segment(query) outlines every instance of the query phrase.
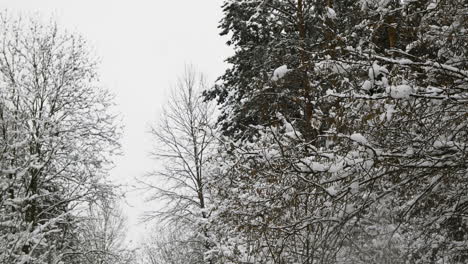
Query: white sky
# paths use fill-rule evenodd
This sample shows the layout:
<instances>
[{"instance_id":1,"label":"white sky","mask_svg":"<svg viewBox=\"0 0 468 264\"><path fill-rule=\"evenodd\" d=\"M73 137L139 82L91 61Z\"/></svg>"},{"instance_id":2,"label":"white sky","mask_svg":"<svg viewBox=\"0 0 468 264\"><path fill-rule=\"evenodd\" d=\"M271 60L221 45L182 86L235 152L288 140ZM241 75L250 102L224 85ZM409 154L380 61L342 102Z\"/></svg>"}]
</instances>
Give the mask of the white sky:
<instances>
[{"instance_id":1,"label":"white sky","mask_svg":"<svg viewBox=\"0 0 468 264\"><path fill-rule=\"evenodd\" d=\"M147 156L151 146L151 139L147 132L149 125L157 120L161 106L166 100L166 94L171 85L182 72L185 63L191 63L213 80L222 74L227 66L224 61L232 52L225 44L226 39L219 36L218 22L221 18L221 8L222 0L131 0L0 0L0 8L8 10L12 13L36 13L45 18L53 16L61 27L82 34L101 59L101 80L103 85L115 93L119 111L122 115L125 130L122 142L124 155L116 159L116 166L111 176L117 183L135 184L134 178L142 175L152 169L154 164ZM126 206L125 210L129 218L130 230L129 238L137 241L144 227L137 226L137 217L145 208L139 192L128 195L128 201L131 206Z\"/></svg>"}]
</instances>

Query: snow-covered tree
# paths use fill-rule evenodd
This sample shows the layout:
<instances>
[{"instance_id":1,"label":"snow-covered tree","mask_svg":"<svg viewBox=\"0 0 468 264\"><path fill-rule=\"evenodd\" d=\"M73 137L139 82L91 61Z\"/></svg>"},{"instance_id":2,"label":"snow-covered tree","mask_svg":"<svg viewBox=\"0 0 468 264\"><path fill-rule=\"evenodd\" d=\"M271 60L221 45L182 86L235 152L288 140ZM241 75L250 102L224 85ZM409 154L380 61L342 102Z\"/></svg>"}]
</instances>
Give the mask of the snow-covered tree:
<instances>
[{"instance_id":1,"label":"snow-covered tree","mask_svg":"<svg viewBox=\"0 0 468 264\"><path fill-rule=\"evenodd\" d=\"M210 189L216 210L210 221L212 230L218 230L217 247L212 251L227 263L464 263L467 258L468 221L466 204L468 113L467 44L466 33L468 25L466 1L382 1L378 0L348 1L225 1L225 17L220 27L231 34L236 53L229 61L234 65L222 78L224 82L206 94L208 99L216 97L223 110L219 125L226 138L210 174Z\"/></svg>"},{"instance_id":2,"label":"snow-covered tree","mask_svg":"<svg viewBox=\"0 0 468 264\"><path fill-rule=\"evenodd\" d=\"M354 16L341 20L336 20L336 13L333 9L333 1L312 1L304 0L292 1L234 0L225 2L223 7L225 16L221 23L222 34L232 36L228 43L234 47L235 54L226 60L233 65L221 78L222 83L204 94L209 99L216 99L223 106L219 124L223 134L239 138L245 138L255 134L255 129L249 125L260 125L271 126L279 122L276 113L281 112L288 120L295 120L297 128L309 139L318 133L314 130L320 129L324 113L327 109L326 104L320 103L327 89L334 81L329 75L342 73L347 70L340 63L331 60L332 56L338 56L341 52L340 48L344 45L344 41L337 31L338 27L348 29ZM355 9L351 3L356 1L339 1L336 8L350 13Z\"/></svg>"},{"instance_id":3,"label":"snow-covered tree","mask_svg":"<svg viewBox=\"0 0 468 264\"><path fill-rule=\"evenodd\" d=\"M146 237L141 246L140 253L140 264L164 264L169 263L174 264L197 263L205 263L200 257L200 252L204 252L206 250L203 245L198 242L200 241L192 239L194 230L189 226L168 225L167 227L161 228L155 228L150 232L148 237Z\"/></svg>"},{"instance_id":4,"label":"snow-covered tree","mask_svg":"<svg viewBox=\"0 0 468 264\"><path fill-rule=\"evenodd\" d=\"M148 211L148 219L156 218L169 224L191 229L193 235L190 239L195 240L202 244L206 251L210 248L209 233L204 223L209 216L209 199L205 184L206 176L206 168L215 138L211 130L214 113L214 108L212 104L204 102L200 93L208 87L204 76L196 71L192 66L186 66L184 74L179 78L177 83L158 123L152 127L151 132L156 142L154 150L151 154L162 167L149 174L144 183L151 193L150 200L157 200L166 202L166 206L160 210ZM204 251L200 251L198 258L194 258L192 263L203 263Z\"/></svg>"},{"instance_id":5,"label":"snow-covered tree","mask_svg":"<svg viewBox=\"0 0 468 264\"><path fill-rule=\"evenodd\" d=\"M135 263L136 259L136 255L135 250L126 249L128 246L125 241L127 229L127 224L125 216L115 200L110 200L106 198L90 203L84 215L79 218L77 231L75 231L77 244L77 250L71 254L63 257L72 263L95 264L128 264Z\"/></svg>"},{"instance_id":6,"label":"snow-covered tree","mask_svg":"<svg viewBox=\"0 0 468 264\"><path fill-rule=\"evenodd\" d=\"M33 19L14 19L4 13L0 15L0 214L0 263L60 263L62 255L73 252L74 243L72 237L75 227L74 208L97 195L104 196L110 189L103 181L110 166L109 156L120 146L117 142L119 130L115 123L115 116L109 111L112 97L107 91L99 87L96 71L96 61L89 53L84 40L78 36L64 32L52 23L44 24Z\"/></svg>"}]
</instances>

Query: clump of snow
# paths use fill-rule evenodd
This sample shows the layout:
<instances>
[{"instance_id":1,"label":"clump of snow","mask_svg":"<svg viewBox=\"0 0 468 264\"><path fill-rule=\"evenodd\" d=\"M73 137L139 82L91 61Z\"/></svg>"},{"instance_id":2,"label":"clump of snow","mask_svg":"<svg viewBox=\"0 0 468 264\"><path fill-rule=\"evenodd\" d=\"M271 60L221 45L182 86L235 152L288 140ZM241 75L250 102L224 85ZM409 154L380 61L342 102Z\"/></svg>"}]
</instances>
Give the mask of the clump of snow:
<instances>
[{"instance_id":1,"label":"clump of snow","mask_svg":"<svg viewBox=\"0 0 468 264\"><path fill-rule=\"evenodd\" d=\"M436 140L433 145L435 149L436 148L442 148L444 146L444 142L440 141L441 140Z\"/></svg>"},{"instance_id":2,"label":"clump of snow","mask_svg":"<svg viewBox=\"0 0 468 264\"><path fill-rule=\"evenodd\" d=\"M414 150L413 147L410 146L410 148L409 146L405 154L410 156L414 154Z\"/></svg>"},{"instance_id":3,"label":"clump of snow","mask_svg":"<svg viewBox=\"0 0 468 264\"><path fill-rule=\"evenodd\" d=\"M363 83L361 88L366 91L372 90L371 89L372 87L372 83L368 80L367 80Z\"/></svg>"},{"instance_id":4,"label":"clump of snow","mask_svg":"<svg viewBox=\"0 0 468 264\"><path fill-rule=\"evenodd\" d=\"M358 193L357 192L359 188L359 183L357 182L353 182L349 187L352 194Z\"/></svg>"},{"instance_id":5,"label":"clump of snow","mask_svg":"<svg viewBox=\"0 0 468 264\"><path fill-rule=\"evenodd\" d=\"M371 91L374 86L376 87L380 87L386 89L388 88L389 84L387 76L388 76L389 72L385 66L381 66L376 62L374 62L370 68L369 67L368 74L369 80L365 81L361 86L362 89L366 91Z\"/></svg>"},{"instance_id":6,"label":"clump of snow","mask_svg":"<svg viewBox=\"0 0 468 264\"><path fill-rule=\"evenodd\" d=\"M437 6L437 4L435 3L430 3L427 8L427 10L431 10L436 8Z\"/></svg>"},{"instance_id":7,"label":"clump of snow","mask_svg":"<svg viewBox=\"0 0 468 264\"><path fill-rule=\"evenodd\" d=\"M329 170L328 168L328 172L333 173L339 172L339 171L343 170L344 166L344 162L340 161L341 162L336 162L331 164Z\"/></svg>"},{"instance_id":8,"label":"clump of snow","mask_svg":"<svg viewBox=\"0 0 468 264\"><path fill-rule=\"evenodd\" d=\"M403 65L412 64L413 62L412 60L408 59L401 59L397 61L399 64Z\"/></svg>"},{"instance_id":9,"label":"clump of snow","mask_svg":"<svg viewBox=\"0 0 468 264\"><path fill-rule=\"evenodd\" d=\"M329 7L325 8L327 9L326 12L327 10L327 14L326 14L328 18L332 19L336 19L337 17L336 12L334 11L335 10Z\"/></svg>"},{"instance_id":10,"label":"clump of snow","mask_svg":"<svg viewBox=\"0 0 468 264\"><path fill-rule=\"evenodd\" d=\"M311 165L311 169L314 171L319 172L323 172L328 170L327 166L325 166L325 165L318 162L312 162Z\"/></svg>"},{"instance_id":11,"label":"clump of snow","mask_svg":"<svg viewBox=\"0 0 468 264\"><path fill-rule=\"evenodd\" d=\"M291 70L287 68L287 65L283 65L274 70L273 75L271 79L271 80L276 81L277 81L285 76L285 75Z\"/></svg>"},{"instance_id":12,"label":"clump of snow","mask_svg":"<svg viewBox=\"0 0 468 264\"><path fill-rule=\"evenodd\" d=\"M411 94L413 93L413 89L411 86L407 85L400 85L396 86L393 86L389 87L389 93L392 98L399 99L409 99Z\"/></svg>"},{"instance_id":13,"label":"clump of snow","mask_svg":"<svg viewBox=\"0 0 468 264\"><path fill-rule=\"evenodd\" d=\"M265 151L264 156L267 160L270 160L274 158L278 157L279 153L277 150L273 149L270 149Z\"/></svg>"},{"instance_id":14,"label":"clump of snow","mask_svg":"<svg viewBox=\"0 0 468 264\"><path fill-rule=\"evenodd\" d=\"M355 133L350 136L350 139L361 144L366 144L368 143L367 139L361 134L359 133Z\"/></svg>"},{"instance_id":15,"label":"clump of snow","mask_svg":"<svg viewBox=\"0 0 468 264\"><path fill-rule=\"evenodd\" d=\"M387 121L391 121L394 113L398 111L395 110L395 106L391 104L385 104L385 108L386 112L385 113Z\"/></svg>"},{"instance_id":16,"label":"clump of snow","mask_svg":"<svg viewBox=\"0 0 468 264\"><path fill-rule=\"evenodd\" d=\"M443 90L442 89L430 86L428 87L427 87L425 91L428 93L435 94L439 94L443 92Z\"/></svg>"},{"instance_id":17,"label":"clump of snow","mask_svg":"<svg viewBox=\"0 0 468 264\"><path fill-rule=\"evenodd\" d=\"M293 132L295 131L292 125L290 125L292 124L286 121L284 125L285 129L286 132L289 133Z\"/></svg>"},{"instance_id":18,"label":"clump of snow","mask_svg":"<svg viewBox=\"0 0 468 264\"><path fill-rule=\"evenodd\" d=\"M448 147L446 148L456 147L457 145L454 141L448 140L446 137L442 136L440 137L434 141L433 146L435 148L443 148Z\"/></svg>"},{"instance_id":19,"label":"clump of snow","mask_svg":"<svg viewBox=\"0 0 468 264\"><path fill-rule=\"evenodd\" d=\"M292 138L297 138L301 136L301 134L300 132L295 130L293 124L292 124L286 120L286 119L281 113L277 113L276 115L278 119L282 121L284 129L284 135L289 137Z\"/></svg>"},{"instance_id":20,"label":"clump of snow","mask_svg":"<svg viewBox=\"0 0 468 264\"><path fill-rule=\"evenodd\" d=\"M380 75L388 75L389 73L387 69L383 66L381 66L376 63L374 63L370 69L369 67L369 73L368 71L369 78L373 81Z\"/></svg>"},{"instance_id":21,"label":"clump of snow","mask_svg":"<svg viewBox=\"0 0 468 264\"><path fill-rule=\"evenodd\" d=\"M371 169L374 164L374 161L372 160L366 160L363 165L363 168L367 169ZM373 153L372 156L374 156Z\"/></svg>"},{"instance_id":22,"label":"clump of snow","mask_svg":"<svg viewBox=\"0 0 468 264\"><path fill-rule=\"evenodd\" d=\"M330 195L335 196L337 193L337 189L336 191L335 186L331 185L333 186L328 187L326 190Z\"/></svg>"},{"instance_id":23,"label":"clump of snow","mask_svg":"<svg viewBox=\"0 0 468 264\"><path fill-rule=\"evenodd\" d=\"M354 212L355 208L353 204L347 204L345 208L345 212L348 214L350 214Z\"/></svg>"}]
</instances>

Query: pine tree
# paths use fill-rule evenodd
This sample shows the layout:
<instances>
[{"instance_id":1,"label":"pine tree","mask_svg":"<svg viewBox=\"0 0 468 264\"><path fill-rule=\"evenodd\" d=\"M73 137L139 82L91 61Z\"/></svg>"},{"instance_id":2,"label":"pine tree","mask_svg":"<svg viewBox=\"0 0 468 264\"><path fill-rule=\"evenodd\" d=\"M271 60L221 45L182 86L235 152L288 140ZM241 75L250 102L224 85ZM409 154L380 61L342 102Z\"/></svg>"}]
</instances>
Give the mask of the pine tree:
<instances>
[{"instance_id":1,"label":"pine tree","mask_svg":"<svg viewBox=\"0 0 468 264\"><path fill-rule=\"evenodd\" d=\"M436 263L442 261L462 264L466 259L466 194L467 88L466 2L460 1L381 1L375 0L349 1L226 1L222 28L231 34L236 53L229 61L234 65L221 79L225 82L207 94L208 98L217 97L224 114L219 123L225 137L211 182L218 209L217 218L213 218L213 225L219 228L221 246L218 253L234 263L374 263Z\"/></svg>"}]
</instances>

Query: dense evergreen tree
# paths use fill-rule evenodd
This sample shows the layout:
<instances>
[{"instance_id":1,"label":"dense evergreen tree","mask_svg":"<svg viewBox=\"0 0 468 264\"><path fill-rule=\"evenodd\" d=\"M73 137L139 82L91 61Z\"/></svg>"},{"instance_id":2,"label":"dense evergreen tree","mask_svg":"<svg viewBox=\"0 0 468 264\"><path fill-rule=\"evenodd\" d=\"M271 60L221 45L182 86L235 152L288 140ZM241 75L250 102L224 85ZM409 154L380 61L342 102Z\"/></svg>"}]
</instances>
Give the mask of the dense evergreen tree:
<instances>
[{"instance_id":1,"label":"dense evergreen tree","mask_svg":"<svg viewBox=\"0 0 468 264\"><path fill-rule=\"evenodd\" d=\"M218 230L218 250L212 251L225 263L356 263L463 263L467 257L467 219L466 214L468 111L467 18L468 5L463 1L406 1L376 0L348 1L225 1L225 17L221 25L224 34L232 34L231 42L237 53L228 60L234 65L221 79L223 83L205 94L208 99L217 98L223 112L219 124L224 136L217 163L213 165L211 188L216 204L216 217L211 218L213 228Z\"/></svg>"}]
</instances>

